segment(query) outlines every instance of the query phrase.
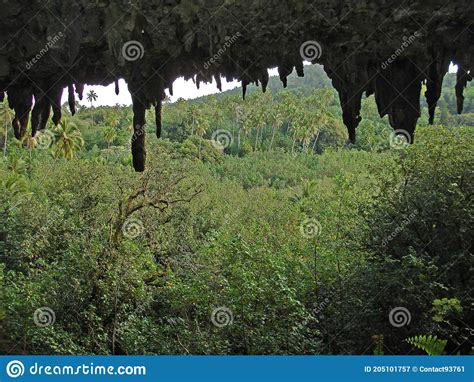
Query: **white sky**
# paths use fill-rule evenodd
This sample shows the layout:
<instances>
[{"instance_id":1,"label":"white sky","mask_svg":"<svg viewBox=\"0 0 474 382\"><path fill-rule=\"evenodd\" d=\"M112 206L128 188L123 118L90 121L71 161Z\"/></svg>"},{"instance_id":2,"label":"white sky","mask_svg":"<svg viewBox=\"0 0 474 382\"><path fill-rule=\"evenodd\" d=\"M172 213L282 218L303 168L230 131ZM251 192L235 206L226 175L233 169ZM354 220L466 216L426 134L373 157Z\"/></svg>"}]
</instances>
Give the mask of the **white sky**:
<instances>
[{"instance_id":1,"label":"white sky","mask_svg":"<svg viewBox=\"0 0 474 382\"><path fill-rule=\"evenodd\" d=\"M98 94L98 100L93 104L96 106L112 106L118 104L131 105L131 97L124 79L119 81L120 89L120 93L117 97L115 93L115 86L112 84L106 87L100 86L86 86L84 92L84 98L80 103L84 105L89 105L86 99L86 95L89 90L92 89ZM192 80L186 81L182 78L180 78L175 81L173 86L174 94L170 100L175 101L180 98L188 99L192 99L207 95L214 94L219 92L214 80L212 84L201 84L199 91L196 87ZM238 81L228 82L222 78L222 90L225 91L238 87L242 84ZM277 69L269 69L269 75L274 76L278 75ZM449 72L454 73L457 71L457 67L451 64ZM64 93L62 103L67 102L67 89Z\"/></svg>"}]
</instances>

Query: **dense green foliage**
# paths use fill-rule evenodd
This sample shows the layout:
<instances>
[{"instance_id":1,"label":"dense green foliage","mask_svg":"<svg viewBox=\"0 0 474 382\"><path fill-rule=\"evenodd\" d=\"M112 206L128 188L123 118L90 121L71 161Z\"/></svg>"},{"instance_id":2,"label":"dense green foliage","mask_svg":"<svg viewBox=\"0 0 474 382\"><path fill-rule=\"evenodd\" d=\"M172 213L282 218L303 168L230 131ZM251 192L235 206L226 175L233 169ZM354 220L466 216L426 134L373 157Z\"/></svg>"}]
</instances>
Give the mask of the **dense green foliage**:
<instances>
[{"instance_id":1,"label":"dense green foliage","mask_svg":"<svg viewBox=\"0 0 474 382\"><path fill-rule=\"evenodd\" d=\"M20 143L8 139L0 169L0 353L73 354L406 354L428 349L420 340L405 341L409 337L433 335L447 342L445 353L470 352L468 323L473 321L472 272L474 133L469 118L474 108L468 103L466 117L453 116L451 93L440 103L447 126L426 127L422 118L414 146L395 148L386 120L379 120L372 97L364 101L358 145L345 147L346 135L334 91L327 88L312 90L291 85L289 90L262 95L252 91L244 103L234 93L187 102L182 100L164 107L164 140L148 139L148 169L143 175L133 172L129 150L131 115L128 107L84 108L57 128ZM37 325L35 311L46 306L55 313L54 325ZM391 312L402 306L410 313L409 325L393 325ZM232 144L217 144L211 139L217 130L226 130ZM215 309L227 312L228 325L216 324ZM327 80L318 75L314 84L324 86ZM2 121L10 121L4 110Z\"/></svg>"}]
</instances>

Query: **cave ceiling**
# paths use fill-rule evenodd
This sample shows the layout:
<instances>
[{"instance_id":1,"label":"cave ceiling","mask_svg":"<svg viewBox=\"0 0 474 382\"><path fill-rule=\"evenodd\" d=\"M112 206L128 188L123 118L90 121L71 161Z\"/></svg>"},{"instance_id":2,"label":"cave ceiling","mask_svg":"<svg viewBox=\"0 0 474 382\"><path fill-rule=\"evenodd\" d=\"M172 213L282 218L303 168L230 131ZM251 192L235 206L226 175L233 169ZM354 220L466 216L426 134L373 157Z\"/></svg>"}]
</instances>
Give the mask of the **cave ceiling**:
<instances>
[{"instance_id":1,"label":"cave ceiling","mask_svg":"<svg viewBox=\"0 0 474 382\"><path fill-rule=\"evenodd\" d=\"M146 158L145 137L145 110L155 107L157 137L161 132L161 107L166 88L172 93L172 82L179 77L194 80L196 85L214 80L220 87L221 78L241 80L244 92L249 84L256 83L265 90L268 80L268 68L277 67L284 87L289 74L295 69L299 76L304 76L304 61L322 64L338 93L350 141L355 141L363 95L374 95L381 118L387 114L394 130L404 134L413 142L416 124L420 114L420 96L426 96L432 123L443 80L451 62L458 66L456 93L459 114L463 107L463 90L472 77L474 62L474 4L473 0L457 1L386 1L351 0L347 1L247 0L108 0L2 0L0 18L0 98L7 96L10 107L15 111L13 129L17 138L24 136L30 122L32 135L45 128L50 116L56 125L61 119L61 100L63 91L68 91L71 111L75 112L75 97L82 98L84 85L108 85L124 78L132 95L134 118L134 133L132 139L133 164L137 171L144 171ZM425 94L421 94L423 84L427 84Z\"/></svg>"}]
</instances>

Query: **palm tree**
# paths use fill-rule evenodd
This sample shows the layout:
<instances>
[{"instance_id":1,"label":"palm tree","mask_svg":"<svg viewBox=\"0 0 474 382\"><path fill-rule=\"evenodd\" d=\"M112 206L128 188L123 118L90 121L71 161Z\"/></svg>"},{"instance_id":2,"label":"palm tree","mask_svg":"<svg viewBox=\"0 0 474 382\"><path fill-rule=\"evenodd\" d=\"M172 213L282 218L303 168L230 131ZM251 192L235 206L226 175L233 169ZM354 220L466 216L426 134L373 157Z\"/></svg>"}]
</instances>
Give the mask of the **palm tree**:
<instances>
[{"instance_id":1,"label":"palm tree","mask_svg":"<svg viewBox=\"0 0 474 382\"><path fill-rule=\"evenodd\" d=\"M281 102L281 109L286 118L287 126L287 132L292 134L292 147L291 152L293 155L294 151L297 137L301 128L300 123L301 108L299 104L299 100L295 94L288 91L284 91L280 96L282 101Z\"/></svg>"},{"instance_id":2,"label":"palm tree","mask_svg":"<svg viewBox=\"0 0 474 382\"><path fill-rule=\"evenodd\" d=\"M272 135L270 143L269 150L272 150L273 145L276 132L277 128L278 130L284 122L284 117L279 105L274 105L270 115L270 121L272 129Z\"/></svg>"},{"instance_id":3,"label":"palm tree","mask_svg":"<svg viewBox=\"0 0 474 382\"><path fill-rule=\"evenodd\" d=\"M191 106L187 111L186 119L185 123L186 129L191 129L191 131L190 136L194 135L195 130L197 122L201 115L199 108L195 105L191 105Z\"/></svg>"},{"instance_id":4,"label":"palm tree","mask_svg":"<svg viewBox=\"0 0 474 382\"><path fill-rule=\"evenodd\" d=\"M243 133L245 137L251 130L253 125L251 120L252 116L252 111L251 107L247 104L243 104L236 107L235 112L235 119L238 127L237 138L237 146L240 150L241 142L241 134Z\"/></svg>"},{"instance_id":5,"label":"palm tree","mask_svg":"<svg viewBox=\"0 0 474 382\"><path fill-rule=\"evenodd\" d=\"M84 140L81 133L75 125L71 123L68 123L67 119L64 118L60 123L58 127L54 130L55 136L55 143L53 151L53 155L57 158L61 156L69 160L73 158L76 151L80 149L84 144Z\"/></svg>"},{"instance_id":6,"label":"palm tree","mask_svg":"<svg viewBox=\"0 0 474 382\"><path fill-rule=\"evenodd\" d=\"M96 92L92 89L87 93L86 98L87 96L87 101L90 102L91 108L92 110L93 106L93 102L95 102L98 98L98 96ZM95 124L94 115L92 111L91 110L92 118L92 122L93 126Z\"/></svg>"},{"instance_id":7,"label":"palm tree","mask_svg":"<svg viewBox=\"0 0 474 382\"><path fill-rule=\"evenodd\" d=\"M24 143L29 152L29 157L31 161L32 156L32 152L36 144L36 139L30 135L29 134L24 137Z\"/></svg>"},{"instance_id":8,"label":"palm tree","mask_svg":"<svg viewBox=\"0 0 474 382\"><path fill-rule=\"evenodd\" d=\"M120 116L118 115L118 111L115 109L114 108L108 116L107 114L106 121L107 125L111 127L116 128L119 126L120 122Z\"/></svg>"},{"instance_id":9,"label":"palm tree","mask_svg":"<svg viewBox=\"0 0 474 382\"><path fill-rule=\"evenodd\" d=\"M5 101L0 103L0 120L4 127L4 140L3 153L4 157L6 157L7 145L8 135L8 131L12 123L13 115L13 111L9 108L8 104Z\"/></svg>"},{"instance_id":10,"label":"palm tree","mask_svg":"<svg viewBox=\"0 0 474 382\"><path fill-rule=\"evenodd\" d=\"M91 109L93 106L93 102L95 102L98 98L98 96L96 92L92 89L87 93L87 101L90 102L91 106Z\"/></svg>"},{"instance_id":11,"label":"palm tree","mask_svg":"<svg viewBox=\"0 0 474 382\"><path fill-rule=\"evenodd\" d=\"M199 142L199 159L201 159L201 155L202 147L203 136L206 134L210 127L210 123L209 123L208 119L203 116L202 116L195 122L197 122L196 133L196 135L200 137Z\"/></svg>"},{"instance_id":12,"label":"palm tree","mask_svg":"<svg viewBox=\"0 0 474 382\"><path fill-rule=\"evenodd\" d=\"M117 136L117 131L114 127L110 126L109 126L105 128L103 132L104 133L104 137L107 143L107 148L110 148L111 144L116 140Z\"/></svg>"}]
</instances>

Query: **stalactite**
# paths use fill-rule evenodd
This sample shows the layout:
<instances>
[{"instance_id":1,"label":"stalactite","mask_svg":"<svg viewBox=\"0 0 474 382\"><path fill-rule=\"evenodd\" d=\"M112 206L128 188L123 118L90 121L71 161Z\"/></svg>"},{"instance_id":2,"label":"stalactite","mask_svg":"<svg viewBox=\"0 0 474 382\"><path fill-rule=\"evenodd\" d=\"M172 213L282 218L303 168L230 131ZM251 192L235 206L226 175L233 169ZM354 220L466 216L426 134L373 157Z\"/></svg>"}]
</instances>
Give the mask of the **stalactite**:
<instances>
[{"instance_id":1,"label":"stalactite","mask_svg":"<svg viewBox=\"0 0 474 382\"><path fill-rule=\"evenodd\" d=\"M431 63L428 72L428 76L426 84L427 89L425 93L426 100L428 105L429 113L429 123L433 126L437 103L441 95L443 79L449 68L449 60L438 61L436 60Z\"/></svg>"},{"instance_id":2,"label":"stalactite","mask_svg":"<svg viewBox=\"0 0 474 382\"><path fill-rule=\"evenodd\" d=\"M133 123L134 133L132 139L132 152L134 169L138 172L142 172L145 170L146 156L145 140L146 128L146 114L147 104L143 92L139 91L136 94L132 89L133 114L134 112Z\"/></svg>"},{"instance_id":3,"label":"stalactite","mask_svg":"<svg viewBox=\"0 0 474 382\"><path fill-rule=\"evenodd\" d=\"M291 74L293 70L293 66L288 65L284 64L286 65L282 65L278 66L278 71L280 79L282 82L284 88L288 87L287 86L287 77Z\"/></svg>"},{"instance_id":4,"label":"stalactite","mask_svg":"<svg viewBox=\"0 0 474 382\"><path fill-rule=\"evenodd\" d=\"M72 116L74 116L76 112L76 102L73 84L68 84L68 103L70 111Z\"/></svg>"},{"instance_id":5,"label":"stalactite","mask_svg":"<svg viewBox=\"0 0 474 382\"><path fill-rule=\"evenodd\" d=\"M250 82L248 80L244 79L243 81L242 79L242 93L243 99L244 101L246 96L247 90L247 86L248 86Z\"/></svg>"},{"instance_id":6,"label":"stalactite","mask_svg":"<svg viewBox=\"0 0 474 382\"><path fill-rule=\"evenodd\" d=\"M222 83L220 75L216 75L214 76L216 83L217 87L220 92L222 92Z\"/></svg>"},{"instance_id":7,"label":"stalactite","mask_svg":"<svg viewBox=\"0 0 474 382\"><path fill-rule=\"evenodd\" d=\"M32 112L31 122L32 130L32 136L36 136L35 135L37 131L41 131L45 129L50 115L51 106L49 100L45 95L36 102Z\"/></svg>"},{"instance_id":8,"label":"stalactite","mask_svg":"<svg viewBox=\"0 0 474 382\"><path fill-rule=\"evenodd\" d=\"M414 138L414 133L417 121L420 116L420 95L421 91L422 75L416 66L408 60L397 60L384 71L384 73L377 76L376 81L375 95L381 117L388 114L390 123L394 130L403 135L412 143Z\"/></svg>"},{"instance_id":9,"label":"stalactite","mask_svg":"<svg viewBox=\"0 0 474 382\"><path fill-rule=\"evenodd\" d=\"M375 88L373 82L374 81L371 81L367 84L365 93L366 97L369 97L375 93Z\"/></svg>"},{"instance_id":10,"label":"stalactite","mask_svg":"<svg viewBox=\"0 0 474 382\"><path fill-rule=\"evenodd\" d=\"M155 112L156 130L156 134L157 138L161 138L162 130L162 102L163 101L159 100L156 105L155 108Z\"/></svg>"},{"instance_id":11,"label":"stalactite","mask_svg":"<svg viewBox=\"0 0 474 382\"><path fill-rule=\"evenodd\" d=\"M43 130L46 126L49 116L50 102L47 96L43 90L43 84L40 84L40 86L37 86L34 90L35 105L32 111L31 118L31 122L32 136L34 137L38 130ZM44 111L47 109L47 112Z\"/></svg>"},{"instance_id":12,"label":"stalactite","mask_svg":"<svg viewBox=\"0 0 474 382\"><path fill-rule=\"evenodd\" d=\"M351 67L357 65L355 57L347 66L339 63L325 66L328 75L332 80L332 84L338 93L342 112L343 121L348 131L349 142L353 144L356 142L356 130L361 120L360 112L362 96L365 91L370 88L371 82L367 80L366 68L361 68L356 76ZM332 69L333 67L338 69Z\"/></svg>"},{"instance_id":13,"label":"stalactite","mask_svg":"<svg viewBox=\"0 0 474 382\"><path fill-rule=\"evenodd\" d=\"M43 98L44 102L41 107L41 113L40 122L38 128L39 132L45 130L51 113L51 103L50 99L46 96Z\"/></svg>"},{"instance_id":14,"label":"stalactite","mask_svg":"<svg viewBox=\"0 0 474 382\"><path fill-rule=\"evenodd\" d=\"M298 77L304 77L304 65L302 61L299 61L295 67Z\"/></svg>"},{"instance_id":15,"label":"stalactite","mask_svg":"<svg viewBox=\"0 0 474 382\"><path fill-rule=\"evenodd\" d=\"M460 64L458 64L457 79L455 90L457 102L457 110L458 114L462 114L464 102L464 90L467 85L468 81L472 81L472 75Z\"/></svg>"},{"instance_id":16,"label":"stalactite","mask_svg":"<svg viewBox=\"0 0 474 382\"><path fill-rule=\"evenodd\" d=\"M17 139L22 139L25 135L27 130L30 112L33 104L33 92L30 86L25 84L21 86L17 86L9 87L8 92L8 99L10 107L15 111L15 115L12 124L14 134Z\"/></svg>"},{"instance_id":17,"label":"stalactite","mask_svg":"<svg viewBox=\"0 0 474 382\"><path fill-rule=\"evenodd\" d=\"M353 145L356 141L356 130L361 120L360 111L361 107L362 93L364 92L359 89L353 88L348 88L347 90L339 92L339 94L343 115L343 120L348 130L349 140Z\"/></svg>"},{"instance_id":18,"label":"stalactite","mask_svg":"<svg viewBox=\"0 0 474 382\"><path fill-rule=\"evenodd\" d=\"M77 94L80 101L82 101L83 100L84 84L80 83L76 84L75 85L76 92Z\"/></svg>"},{"instance_id":19,"label":"stalactite","mask_svg":"<svg viewBox=\"0 0 474 382\"><path fill-rule=\"evenodd\" d=\"M263 93L265 93L266 92L269 81L269 75L267 70L265 69L263 70L262 71L261 77L262 89Z\"/></svg>"},{"instance_id":20,"label":"stalactite","mask_svg":"<svg viewBox=\"0 0 474 382\"><path fill-rule=\"evenodd\" d=\"M56 84L48 93L48 97L50 98L53 112L53 115L52 120L55 126L57 126L61 120L62 116L61 102L62 98L63 91L64 87L60 84Z\"/></svg>"}]
</instances>

